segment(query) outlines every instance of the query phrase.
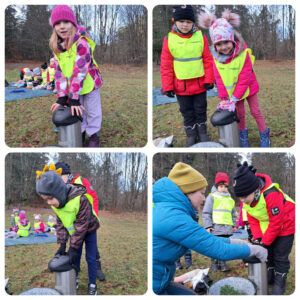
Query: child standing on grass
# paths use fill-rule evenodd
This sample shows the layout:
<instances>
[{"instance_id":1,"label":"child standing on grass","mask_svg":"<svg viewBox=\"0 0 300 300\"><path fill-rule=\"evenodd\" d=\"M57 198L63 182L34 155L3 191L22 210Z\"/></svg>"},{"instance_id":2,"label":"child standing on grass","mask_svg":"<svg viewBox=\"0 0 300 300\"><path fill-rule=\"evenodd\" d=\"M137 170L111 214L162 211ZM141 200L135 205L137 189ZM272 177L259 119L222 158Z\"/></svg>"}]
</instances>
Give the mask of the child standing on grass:
<instances>
[{"instance_id":1,"label":"child standing on grass","mask_svg":"<svg viewBox=\"0 0 300 300\"><path fill-rule=\"evenodd\" d=\"M97 295L97 291L96 278L97 274L96 259L96 251L97 247L96 238L96 232L99 227L99 221L93 209L92 197L86 193L86 189L83 185L77 184L65 184L61 177L61 169L57 170L53 164L49 168L47 164L42 172L37 171L36 188L37 193L51 206L57 216L57 223L56 227L57 237L57 241L60 245L56 254L66 255L66 244L69 239L70 243L68 253L71 264L75 264L80 271L80 262L78 258L81 256L83 241L86 245L86 258L88 265L88 275L89 279L88 290L88 295Z\"/></svg>"},{"instance_id":2,"label":"child standing on grass","mask_svg":"<svg viewBox=\"0 0 300 300\"><path fill-rule=\"evenodd\" d=\"M257 94L259 90L259 86L253 69L254 57L250 48L248 48L245 42L239 33L234 30L233 27L238 27L240 23L240 19L239 15L232 13L226 8L222 14L222 18L217 19L214 15L204 14L200 14L199 18L200 26L209 30L210 35L213 45L212 50L212 54L214 58L214 70L220 101L218 108L222 109L226 109L230 111L236 111L239 119L240 139L240 147L249 147L248 138L248 128L246 127L244 101L246 99L250 109L251 114L256 121L259 130L261 147L270 147L269 135L270 131L266 126L264 119L259 106Z\"/></svg>"},{"instance_id":3,"label":"child standing on grass","mask_svg":"<svg viewBox=\"0 0 300 300\"><path fill-rule=\"evenodd\" d=\"M267 262L268 272L268 283L273 285L272 292L273 295L283 295L285 290L286 284L287 274L290 268L290 263L288 257L291 252L293 245L295 230L295 202L279 188L278 183L273 183L269 175L265 174L256 174L256 169L244 162L243 165L239 164L236 166L238 167L234 174L234 193L242 201L247 212L247 216L253 236L253 243L264 246L268 251L268 258Z\"/></svg>"},{"instance_id":4,"label":"child standing on grass","mask_svg":"<svg viewBox=\"0 0 300 300\"><path fill-rule=\"evenodd\" d=\"M84 28L78 26L74 13L70 7L66 5L56 5L52 11L51 20L53 31L50 41L50 47L54 54L56 63L55 78L58 101L50 107L53 113L60 105L67 105L71 107L72 115L81 115L83 119L81 126L83 145L85 142L85 134L89 135L89 142L88 147L100 147L99 139L102 119L101 103L99 90L103 82L99 68L93 57L93 52L96 44L91 40ZM86 110L86 116L83 110Z\"/></svg>"},{"instance_id":5,"label":"child standing on grass","mask_svg":"<svg viewBox=\"0 0 300 300\"><path fill-rule=\"evenodd\" d=\"M11 216L11 227L13 228L18 222L20 218L19 215L19 210L18 208L14 208L13 210L13 214Z\"/></svg>"},{"instance_id":6,"label":"child standing on grass","mask_svg":"<svg viewBox=\"0 0 300 300\"><path fill-rule=\"evenodd\" d=\"M207 132L207 98L206 91L214 87L213 62L212 57L209 51L207 39L195 25L195 18L193 9L191 5L175 5L173 8L173 15L172 20L174 24L171 31L164 40L161 56L161 76L163 92L169 97L173 97L176 95L183 118L185 132L187 136L186 147L190 147L198 141L203 142L210 141Z\"/></svg>"},{"instance_id":7,"label":"child standing on grass","mask_svg":"<svg viewBox=\"0 0 300 300\"><path fill-rule=\"evenodd\" d=\"M215 185L213 186L209 195L206 199L202 214L203 224L204 228L209 232L216 236L229 238L235 231L236 229L235 201L231 197L230 193L228 191L229 179L226 173L217 172L215 179ZM212 271L217 272L219 267L222 272L229 271L225 261L219 260L212 258L211 263Z\"/></svg>"}]
</instances>

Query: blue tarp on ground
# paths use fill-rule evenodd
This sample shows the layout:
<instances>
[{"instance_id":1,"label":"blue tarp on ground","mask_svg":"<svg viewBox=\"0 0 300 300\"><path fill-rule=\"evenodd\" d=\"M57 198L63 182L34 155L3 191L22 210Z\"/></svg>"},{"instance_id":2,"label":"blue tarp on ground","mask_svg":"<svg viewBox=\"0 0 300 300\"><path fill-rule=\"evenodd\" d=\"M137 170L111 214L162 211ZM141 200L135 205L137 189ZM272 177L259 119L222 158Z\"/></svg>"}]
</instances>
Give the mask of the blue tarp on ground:
<instances>
[{"instance_id":1,"label":"blue tarp on ground","mask_svg":"<svg viewBox=\"0 0 300 300\"><path fill-rule=\"evenodd\" d=\"M236 231L230 238L237 239L248 239L248 235L247 230L242 230L240 229Z\"/></svg>"},{"instance_id":2,"label":"blue tarp on ground","mask_svg":"<svg viewBox=\"0 0 300 300\"><path fill-rule=\"evenodd\" d=\"M161 89L162 88L153 88L153 106L164 104L172 103L177 102L177 98L176 97L172 98L166 96L162 94ZM212 89L207 91L207 97L211 97L219 95L218 94L216 89Z\"/></svg>"},{"instance_id":3,"label":"blue tarp on ground","mask_svg":"<svg viewBox=\"0 0 300 300\"><path fill-rule=\"evenodd\" d=\"M56 235L50 233L38 235L33 233L34 234L31 234L27 237L9 238L5 238L5 246L25 245L38 244L52 243L56 243L57 239Z\"/></svg>"},{"instance_id":4,"label":"blue tarp on ground","mask_svg":"<svg viewBox=\"0 0 300 300\"><path fill-rule=\"evenodd\" d=\"M53 92L51 91L46 90L42 89L35 90L23 88L24 87L20 88L9 86L10 87L5 87L5 102L21 100L31 98L39 97L44 96L53 95Z\"/></svg>"}]
</instances>

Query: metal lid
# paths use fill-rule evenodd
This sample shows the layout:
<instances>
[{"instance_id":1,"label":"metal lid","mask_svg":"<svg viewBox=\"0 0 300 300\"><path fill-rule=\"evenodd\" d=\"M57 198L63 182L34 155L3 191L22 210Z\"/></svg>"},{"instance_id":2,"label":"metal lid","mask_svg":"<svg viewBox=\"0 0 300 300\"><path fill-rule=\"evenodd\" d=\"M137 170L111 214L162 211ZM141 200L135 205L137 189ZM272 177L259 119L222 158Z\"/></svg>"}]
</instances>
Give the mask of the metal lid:
<instances>
[{"instance_id":1,"label":"metal lid","mask_svg":"<svg viewBox=\"0 0 300 300\"><path fill-rule=\"evenodd\" d=\"M71 108L69 107L60 106L54 113L52 117L52 121L57 127L62 126L66 126L74 124L80 120L82 121L82 118L77 116L77 115L72 116L71 112Z\"/></svg>"},{"instance_id":2,"label":"metal lid","mask_svg":"<svg viewBox=\"0 0 300 300\"><path fill-rule=\"evenodd\" d=\"M219 109L215 111L210 120L213 126L223 126L228 125L236 121L239 122L239 120L236 114L236 112L231 112L227 110L223 110Z\"/></svg>"}]
</instances>

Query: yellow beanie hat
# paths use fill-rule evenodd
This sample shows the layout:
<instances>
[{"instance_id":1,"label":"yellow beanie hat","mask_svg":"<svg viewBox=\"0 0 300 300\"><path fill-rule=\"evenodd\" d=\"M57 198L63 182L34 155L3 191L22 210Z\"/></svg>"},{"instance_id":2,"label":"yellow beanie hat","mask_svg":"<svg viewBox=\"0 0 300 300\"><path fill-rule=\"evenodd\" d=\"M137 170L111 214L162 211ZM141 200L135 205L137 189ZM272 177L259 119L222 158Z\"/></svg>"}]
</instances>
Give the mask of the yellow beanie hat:
<instances>
[{"instance_id":1,"label":"yellow beanie hat","mask_svg":"<svg viewBox=\"0 0 300 300\"><path fill-rule=\"evenodd\" d=\"M168 176L168 178L176 184L181 190L184 194L191 193L206 187L208 184L204 176L199 172L189 165L179 162L173 167Z\"/></svg>"}]
</instances>

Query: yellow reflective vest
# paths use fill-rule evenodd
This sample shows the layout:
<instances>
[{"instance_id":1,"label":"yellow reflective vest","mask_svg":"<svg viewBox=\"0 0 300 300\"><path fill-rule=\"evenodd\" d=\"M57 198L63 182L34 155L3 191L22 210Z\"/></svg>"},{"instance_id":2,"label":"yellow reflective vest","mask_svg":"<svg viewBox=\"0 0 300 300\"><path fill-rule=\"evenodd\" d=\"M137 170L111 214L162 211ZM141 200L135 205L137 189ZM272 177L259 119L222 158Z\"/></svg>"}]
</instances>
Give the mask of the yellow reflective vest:
<instances>
[{"instance_id":1,"label":"yellow reflective vest","mask_svg":"<svg viewBox=\"0 0 300 300\"><path fill-rule=\"evenodd\" d=\"M69 200L63 208L56 208L53 206L51 206L54 211L58 216L61 220L64 226L67 230L70 236L75 232L74 222L75 222L77 214L79 210L80 206L80 199L82 195L81 195ZM85 193L84 196L86 196L90 203L92 207L92 211L95 216L99 221L99 219L93 209L93 199L89 194Z\"/></svg>"},{"instance_id":2,"label":"yellow reflective vest","mask_svg":"<svg viewBox=\"0 0 300 300\"><path fill-rule=\"evenodd\" d=\"M251 206L244 203L243 206L249 214L250 215L259 221L260 227L263 234L265 233L269 225L269 217L265 200L264 193L261 193L260 198L257 203L256 206L252 207ZM274 187L280 192L284 195L285 200L295 204L294 200L293 200L278 187L280 186L276 183L272 183L264 192Z\"/></svg>"},{"instance_id":3,"label":"yellow reflective vest","mask_svg":"<svg viewBox=\"0 0 300 300\"><path fill-rule=\"evenodd\" d=\"M246 48L241 54L236 57L230 62L225 64L218 62L214 57L215 64L222 79L224 85L227 91L229 98L231 98L234 92L235 88L237 84L239 75L244 65L246 58L248 52L253 66L255 59L256 58L252 55L252 51L250 48ZM249 86L248 88L243 96L240 100L244 99L248 96L250 91Z\"/></svg>"},{"instance_id":4,"label":"yellow reflective vest","mask_svg":"<svg viewBox=\"0 0 300 300\"><path fill-rule=\"evenodd\" d=\"M55 70L54 68L49 67L44 71L42 73L42 77L43 83L49 83L53 81L54 80ZM48 81L47 77L48 79L48 71L49 73L49 81Z\"/></svg>"},{"instance_id":5,"label":"yellow reflective vest","mask_svg":"<svg viewBox=\"0 0 300 300\"><path fill-rule=\"evenodd\" d=\"M233 208L234 210L235 203L233 199L229 196L225 196L221 195L218 193L213 193L211 194L214 198L213 205L213 211L212 215L213 221L215 224L224 225L229 225L233 226L232 213Z\"/></svg>"},{"instance_id":6,"label":"yellow reflective vest","mask_svg":"<svg viewBox=\"0 0 300 300\"><path fill-rule=\"evenodd\" d=\"M202 55L203 51L204 43L202 33L201 31L197 31L189 38L183 38L174 33L170 32L168 35L168 47L174 59L173 62L174 70L176 77L181 80L196 78L204 76L204 68Z\"/></svg>"},{"instance_id":7,"label":"yellow reflective vest","mask_svg":"<svg viewBox=\"0 0 300 300\"><path fill-rule=\"evenodd\" d=\"M35 222L34 225L34 229L40 229L40 226L41 222Z\"/></svg>"},{"instance_id":8,"label":"yellow reflective vest","mask_svg":"<svg viewBox=\"0 0 300 300\"><path fill-rule=\"evenodd\" d=\"M77 54L77 45L78 41L82 38L86 39L90 46L92 51L92 58L93 62L99 71L100 73L100 70L95 60L94 59L93 54L95 47L95 43L89 38L85 36L81 36L72 46L69 50L58 54L55 54L55 56L58 61L61 70L64 75L67 79L68 80L68 84L70 87L70 82L73 75L73 72L75 61ZM87 75L84 81L82 89L80 95L82 95L90 93L94 88L94 82L90 74L88 72Z\"/></svg>"},{"instance_id":9,"label":"yellow reflective vest","mask_svg":"<svg viewBox=\"0 0 300 300\"><path fill-rule=\"evenodd\" d=\"M26 226L22 226L20 222L18 222L17 225L18 225L18 229L17 234L20 236L24 237L28 237L30 228L30 221Z\"/></svg>"}]
</instances>

